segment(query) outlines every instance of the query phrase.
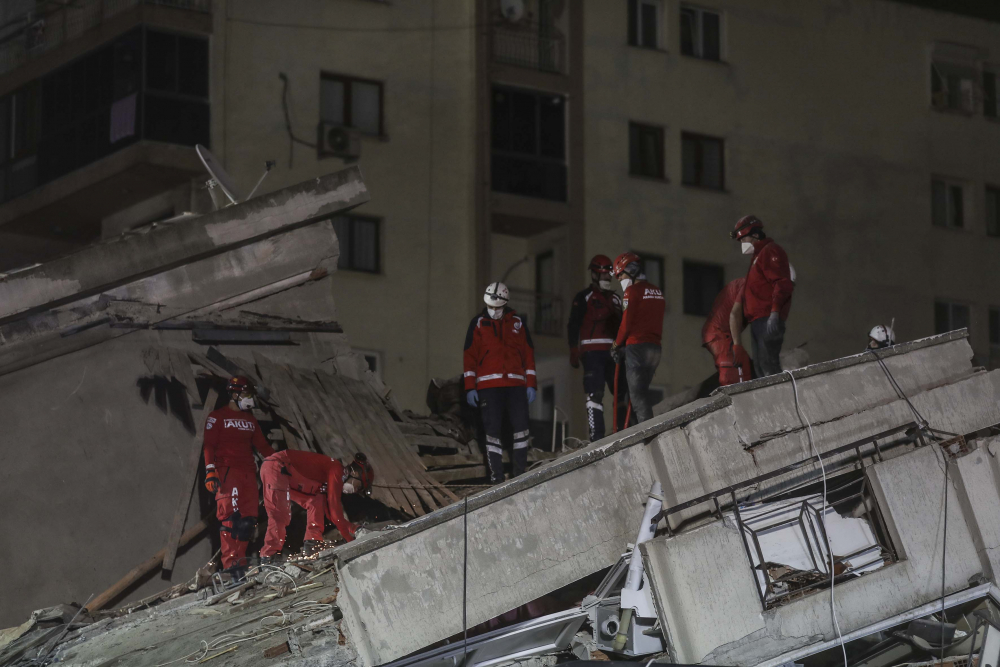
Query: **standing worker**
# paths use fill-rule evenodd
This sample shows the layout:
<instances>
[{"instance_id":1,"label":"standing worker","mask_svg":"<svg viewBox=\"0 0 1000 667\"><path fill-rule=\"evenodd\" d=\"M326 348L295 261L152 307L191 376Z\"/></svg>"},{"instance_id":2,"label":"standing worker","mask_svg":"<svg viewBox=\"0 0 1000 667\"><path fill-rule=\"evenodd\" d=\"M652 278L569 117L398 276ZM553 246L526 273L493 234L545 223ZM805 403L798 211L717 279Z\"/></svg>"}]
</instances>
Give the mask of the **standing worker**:
<instances>
[{"instance_id":1,"label":"standing worker","mask_svg":"<svg viewBox=\"0 0 1000 667\"><path fill-rule=\"evenodd\" d=\"M726 386L751 379L751 362L747 353L740 343L740 335L745 325L742 310L742 302L745 279L739 278L728 283L715 299L708 317L702 329L703 346L712 354L718 373L719 386Z\"/></svg>"},{"instance_id":2,"label":"standing worker","mask_svg":"<svg viewBox=\"0 0 1000 667\"><path fill-rule=\"evenodd\" d=\"M611 259L604 255L595 255L589 265L592 281L590 286L577 294L574 298L567 328L570 351L570 365L578 369L582 360L584 371L584 387L590 437L592 443L605 436L603 401L605 384L613 389L615 364L610 355L610 350L619 327L622 313L621 298L612 289L611 277L612 265ZM624 394L620 385L619 393Z\"/></svg>"},{"instance_id":3,"label":"standing worker","mask_svg":"<svg viewBox=\"0 0 1000 667\"><path fill-rule=\"evenodd\" d=\"M613 270L614 276L623 287L623 318L610 353L618 364L624 363L632 408L638 422L646 421L652 417L652 406L649 394L649 387L661 357L661 344L663 321L666 306L664 297L659 287L650 283L640 269L640 258L635 253L627 252L616 257Z\"/></svg>"},{"instance_id":4,"label":"standing worker","mask_svg":"<svg viewBox=\"0 0 1000 667\"><path fill-rule=\"evenodd\" d=\"M285 450L266 458L261 467L261 478L264 489L264 504L268 519L268 526L261 554L261 564L275 563L285 543L286 530L291 518L291 505L292 501L307 510L307 522L302 552L306 555L312 555L323 540L326 518L335 525L346 541L354 540L357 527L345 517L342 502L342 494L369 494L375 474L365 455L359 452L347 467L340 460L310 451Z\"/></svg>"},{"instance_id":5,"label":"standing worker","mask_svg":"<svg viewBox=\"0 0 1000 667\"><path fill-rule=\"evenodd\" d=\"M794 285L787 255L779 245L764 234L762 222L755 216L749 214L738 221L730 237L740 242L742 253L753 257L746 279L742 302L743 315L750 325L753 344L753 361L756 378L782 373L779 357L785 332L785 322L789 313Z\"/></svg>"},{"instance_id":6,"label":"standing worker","mask_svg":"<svg viewBox=\"0 0 1000 667\"><path fill-rule=\"evenodd\" d=\"M221 552L223 567L238 579L239 570L246 566L246 550L257 523L259 497L257 482L257 470L253 455L254 448L265 458L274 454L251 411L256 405L256 393L249 379L243 376L230 378L227 389L230 395L229 405L209 413L204 432L204 457L206 468L205 485L208 491L215 494L217 506L217 517L220 522Z\"/></svg>"},{"instance_id":7,"label":"standing worker","mask_svg":"<svg viewBox=\"0 0 1000 667\"><path fill-rule=\"evenodd\" d=\"M484 425L491 483L504 482L501 436L504 419L508 420L513 432L512 476L516 477L526 471L529 434L528 406L535 398L537 381L533 345L525 320L506 305L509 299L509 290L503 283L494 282L487 287L484 295L485 309L473 318L468 329L464 351L464 384L469 405L479 407Z\"/></svg>"}]
</instances>

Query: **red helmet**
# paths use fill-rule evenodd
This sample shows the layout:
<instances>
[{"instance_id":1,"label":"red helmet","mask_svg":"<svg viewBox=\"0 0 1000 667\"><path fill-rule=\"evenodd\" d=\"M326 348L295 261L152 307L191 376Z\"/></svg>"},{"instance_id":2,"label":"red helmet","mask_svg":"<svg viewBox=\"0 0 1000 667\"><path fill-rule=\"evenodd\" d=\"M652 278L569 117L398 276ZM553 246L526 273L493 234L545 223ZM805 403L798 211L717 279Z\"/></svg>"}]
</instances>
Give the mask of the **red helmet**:
<instances>
[{"instance_id":1,"label":"red helmet","mask_svg":"<svg viewBox=\"0 0 1000 667\"><path fill-rule=\"evenodd\" d=\"M349 479L357 480L359 488L355 492L366 495L370 495L373 482L375 475L373 468L364 453L359 452L355 454L354 459L349 465L347 469Z\"/></svg>"},{"instance_id":2,"label":"red helmet","mask_svg":"<svg viewBox=\"0 0 1000 667\"><path fill-rule=\"evenodd\" d=\"M755 215L747 215L740 219L737 223L734 230L730 234L732 239L741 239L755 230L763 230L763 224Z\"/></svg>"},{"instance_id":3,"label":"red helmet","mask_svg":"<svg viewBox=\"0 0 1000 667\"><path fill-rule=\"evenodd\" d=\"M624 272L634 278L640 271L640 266L641 258L636 254L632 252L625 252L618 256L614 263L613 274L616 278Z\"/></svg>"},{"instance_id":4,"label":"red helmet","mask_svg":"<svg viewBox=\"0 0 1000 667\"><path fill-rule=\"evenodd\" d=\"M234 376L229 381L227 387L227 391L231 393L241 393L247 391L254 392L254 387L249 378L242 376Z\"/></svg>"},{"instance_id":5,"label":"red helmet","mask_svg":"<svg viewBox=\"0 0 1000 667\"><path fill-rule=\"evenodd\" d=\"M590 260L589 268L592 272L609 273L612 271L612 262L610 258L602 254L597 254Z\"/></svg>"}]
</instances>

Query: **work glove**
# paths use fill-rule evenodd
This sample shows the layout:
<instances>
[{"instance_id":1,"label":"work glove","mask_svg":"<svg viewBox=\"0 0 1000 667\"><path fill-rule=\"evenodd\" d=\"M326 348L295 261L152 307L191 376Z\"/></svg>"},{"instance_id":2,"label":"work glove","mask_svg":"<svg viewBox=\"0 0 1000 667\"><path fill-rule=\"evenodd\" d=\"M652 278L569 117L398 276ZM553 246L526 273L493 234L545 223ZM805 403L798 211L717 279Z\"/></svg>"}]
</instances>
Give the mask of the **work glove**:
<instances>
[{"instance_id":1,"label":"work glove","mask_svg":"<svg viewBox=\"0 0 1000 667\"><path fill-rule=\"evenodd\" d=\"M536 389L533 387L527 387L527 400L530 405L535 400L536 394Z\"/></svg>"},{"instance_id":2,"label":"work glove","mask_svg":"<svg viewBox=\"0 0 1000 667\"><path fill-rule=\"evenodd\" d=\"M778 335L780 321L778 312L772 311L769 317L766 326L766 332L769 337L773 337Z\"/></svg>"},{"instance_id":3,"label":"work glove","mask_svg":"<svg viewBox=\"0 0 1000 667\"><path fill-rule=\"evenodd\" d=\"M580 356L579 349L576 345L570 348L570 364L573 369L579 368L580 364Z\"/></svg>"},{"instance_id":4,"label":"work glove","mask_svg":"<svg viewBox=\"0 0 1000 667\"><path fill-rule=\"evenodd\" d=\"M213 494L217 493L220 487L220 479L213 465L211 468L207 467L206 468L205 486L208 491Z\"/></svg>"},{"instance_id":5,"label":"work glove","mask_svg":"<svg viewBox=\"0 0 1000 667\"><path fill-rule=\"evenodd\" d=\"M610 354L612 358L616 364L623 364L625 357L625 355L623 347L617 345L617 343L613 343L610 349Z\"/></svg>"},{"instance_id":6,"label":"work glove","mask_svg":"<svg viewBox=\"0 0 1000 667\"><path fill-rule=\"evenodd\" d=\"M468 392L466 398L469 405L474 408L478 407L479 401L479 396L477 390L473 389Z\"/></svg>"}]
</instances>

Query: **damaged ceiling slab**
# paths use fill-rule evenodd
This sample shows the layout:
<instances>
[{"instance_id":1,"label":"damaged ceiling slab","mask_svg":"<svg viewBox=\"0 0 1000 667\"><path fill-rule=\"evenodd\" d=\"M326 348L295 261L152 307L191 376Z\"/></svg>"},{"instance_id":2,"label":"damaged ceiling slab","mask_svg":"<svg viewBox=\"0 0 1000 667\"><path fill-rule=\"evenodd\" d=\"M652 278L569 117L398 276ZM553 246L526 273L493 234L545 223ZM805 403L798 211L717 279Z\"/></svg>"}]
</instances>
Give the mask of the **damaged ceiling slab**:
<instances>
[{"instance_id":1,"label":"damaged ceiling slab","mask_svg":"<svg viewBox=\"0 0 1000 667\"><path fill-rule=\"evenodd\" d=\"M870 354L822 363L797 371L795 388L788 376L771 377L722 390L713 396L629 429L536 469L523 476L469 498L467 517L464 505L453 505L385 534L375 534L337 549L345 625L366 665L379 665L462 631L463 550L468 539L467 600L468 624L480 623L613 564L635 529L649 485L655 479L663 485L664 506L678 505L810 457L807 429L795 409L797 391L800 410L812 420L817 450L822 452L913 422L910 401L931 424L958 433L969 433L1000 423L996 389L1000 375L973 369L971 348L963 331L897 346L879 359ZM819 469L812 463L773 478L765 486L748 490L739 501L754 501L798 484ZM667 518L674 531L715 510L707 500ZM905 429L881 445L892 451L903 449L912 438ZM738 575L761 610L749 563ZM846 451L826 462L827 469L836 469L855 454ZM678 654L681 662L699 662L706 654ZM687 579L675 562L671 571ZM743 549L738 534L732 543ZM907 397L901 398L893 381Z\"/></svg>"}]
</instances>

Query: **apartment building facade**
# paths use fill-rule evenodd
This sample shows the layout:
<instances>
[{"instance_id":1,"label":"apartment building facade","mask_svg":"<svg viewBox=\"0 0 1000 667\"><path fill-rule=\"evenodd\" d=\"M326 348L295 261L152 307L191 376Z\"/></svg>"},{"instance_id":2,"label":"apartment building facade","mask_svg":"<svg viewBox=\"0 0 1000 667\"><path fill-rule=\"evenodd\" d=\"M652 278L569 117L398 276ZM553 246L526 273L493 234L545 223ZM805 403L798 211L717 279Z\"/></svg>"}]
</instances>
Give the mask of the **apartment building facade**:
<instances>
[{"instance_id":1,"label":"apartment building facade","mask_svg":"<svg viewBox=\"0 0 1000 667\"><path fill-rule=\"evenodd\" d=\"M261 0L82 0L73 4L20 0L0 45L0 123L10 129L1 148L0 271L209 204L193 143L208 144L246 194L272 159L277 162L259 191L266 192L359 162L373 201L334 222L343 250L335 292L341 323L407 408L422 409L428 379L459 374L465 331L487 281L505 279L534 334L541 390L535 417L568 416L574 435L585 435L580 371L570 369L564 332L569 301L589 280L585 264L592 254L637 250L668 298L663 361L653 384L664 396L700 382L714 369L698 335L708 307L721 285L745 273L747 262L727 236L737 218L752 211L787 250L798 275L785 348L803 345L815 362L863 349L869 327L894 320L901 340L968 325L981 364L1000 362L1000 299L996 258L1000 245L1000 142L994 63L1000 63L1000 25L986 14L946 12L894 0L784 2L645 0L393 0L267 2Z\"/></svg>"}]
</instances>

